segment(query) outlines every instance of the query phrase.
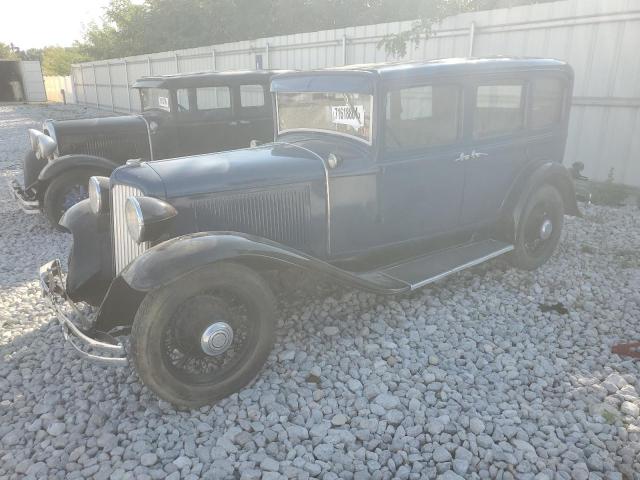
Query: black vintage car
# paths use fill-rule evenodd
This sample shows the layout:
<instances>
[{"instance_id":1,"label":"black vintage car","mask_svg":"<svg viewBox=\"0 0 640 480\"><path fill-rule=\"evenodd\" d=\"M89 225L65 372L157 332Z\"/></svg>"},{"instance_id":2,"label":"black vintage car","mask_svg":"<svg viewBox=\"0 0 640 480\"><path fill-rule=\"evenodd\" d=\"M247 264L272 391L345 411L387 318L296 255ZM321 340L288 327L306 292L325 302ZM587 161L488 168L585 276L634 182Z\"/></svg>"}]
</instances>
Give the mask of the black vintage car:
<instances>
[{"instance_id":1,"label":"black vintage car","mask_svg":"<svg viewBox=\"0 0 640 480\"><path fill-rule=\"evenodd\" d=\"M129 355L142 380L162 398L181 406L196 406L222 398L246 385L259 371L272 348L277 315L271 273L285 270L302 271L349 286L385 294L402 294L503 254L516 268L536 269L550 258L559 240L565 214L579 215L571 178L563 162L573 78L571 67L556 60L499 58L450 60L347 68L280 75L272 80L277 132L276 142L254 148L199 156L129 164L115 170L111 176L92 178L89 198L70 209L60 222L74 234L66 285L57 260L41 267L42 290L54 301L62 324L76 348L87 358L117 365L128 362L124 346L114 336L131 328ZM100 306L96 317L66 315L76 300Z\"/></svg>"},{"instance_id":2,"label":"black vintage car","mask_svg":"<svg viewBox=\"0 0 640 480\"><path fill-rule=\"evenodd\" d=\"M230 71L146 77L137 80L132 86L139 91L142 114L80 120L55 121L49 120L44 123L42 131L29 129L31 145L23 160L23 181L13 180L12 185L18 199L27 212L37 212L42 209L52 224L57 228L60 217L70 206L87 197L87 181L93 175L106 175L129 159L154 160L186 155L193 155L249 146L251 140L269 141L273 139L273 117L268 85L275 71Z\"/></svg>"}]
</instances>

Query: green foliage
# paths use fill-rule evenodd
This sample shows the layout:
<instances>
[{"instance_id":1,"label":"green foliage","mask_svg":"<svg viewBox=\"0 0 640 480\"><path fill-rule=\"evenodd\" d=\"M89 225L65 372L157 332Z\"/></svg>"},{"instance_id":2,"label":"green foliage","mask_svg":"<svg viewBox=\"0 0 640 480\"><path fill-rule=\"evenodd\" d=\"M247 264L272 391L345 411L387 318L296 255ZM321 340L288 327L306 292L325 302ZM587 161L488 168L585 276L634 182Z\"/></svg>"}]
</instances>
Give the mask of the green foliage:
<instances>
[{"instance_id":1,"label":"green foliage","mask_svg":"<svg viewBox=\"0 0 640 480\"><path fill-rule=\"evenodd\" d=\"M69 75L71 72L71 64L78 63L90 60L90 57L76 47L63 47L51 46L43 48L41 55L41 63L44 75Z\"/></svg>"},{"instance_id":2,"label":"green foliage","mask_svg":"<svg viewBox=\"0 0 640 480\"><path fill-rule=\"evenodd\" d=\"M0 59L19 59L17 52L15 52L12 45L8 45L4 43L0 42Z\"/></svg>"},{"instance_id":3,"label":"green foliage","mask_svg":"<svg viewBox=\"0 0 640 480\"><path fill-rule=\"evenodd\" d=\"M603 182L592 182L590 190L592 195L591 199L592 203L599 205L616 206L621 206L632 193L632 189L624 185L615 182L614 168L613 167L609 169L607 180Z\"/></svg>"}]
</instances>

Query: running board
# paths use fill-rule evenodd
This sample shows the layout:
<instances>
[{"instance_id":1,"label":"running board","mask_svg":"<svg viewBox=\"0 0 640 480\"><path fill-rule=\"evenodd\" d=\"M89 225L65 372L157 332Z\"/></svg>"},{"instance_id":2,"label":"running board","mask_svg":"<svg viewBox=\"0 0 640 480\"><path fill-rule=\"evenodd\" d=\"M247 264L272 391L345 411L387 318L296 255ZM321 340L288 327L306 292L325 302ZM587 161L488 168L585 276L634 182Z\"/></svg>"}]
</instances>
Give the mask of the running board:
<instances>
[{"instance_id":1,"label":"running board","mask_svg":"<svg viewBox=\"0 0 640 480\"><path fill-rule=\"evenodd\" d=\"M378 272L392 279L409 285L411 291L441 279L451 274L479 264L511 251L514 247L510 244L495 240L486 240L443 250L420 257L384 269Z\"/></svg>"}]
</instances>

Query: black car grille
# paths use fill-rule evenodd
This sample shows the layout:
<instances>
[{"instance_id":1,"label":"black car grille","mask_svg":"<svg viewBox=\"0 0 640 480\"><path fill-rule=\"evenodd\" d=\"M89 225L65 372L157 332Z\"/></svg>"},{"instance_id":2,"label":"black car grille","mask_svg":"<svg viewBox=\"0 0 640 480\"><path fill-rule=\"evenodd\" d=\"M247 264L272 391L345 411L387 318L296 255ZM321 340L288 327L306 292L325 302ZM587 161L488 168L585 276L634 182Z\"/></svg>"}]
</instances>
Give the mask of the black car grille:
<instances>
[{"instance_id":1,"label":"black car grille","mask_svg":"<svg viewBox=\"0 0 640 480\"><path fill-rule=\"evenodd\" d=\"M309 231L311 222L310 207L310 193L308 185L293 189L273 190L223 195L196 201L196 216L200 230L234 231L259 236L294 247L301 248L309 244Z\"/></svg>"}]
</instances>

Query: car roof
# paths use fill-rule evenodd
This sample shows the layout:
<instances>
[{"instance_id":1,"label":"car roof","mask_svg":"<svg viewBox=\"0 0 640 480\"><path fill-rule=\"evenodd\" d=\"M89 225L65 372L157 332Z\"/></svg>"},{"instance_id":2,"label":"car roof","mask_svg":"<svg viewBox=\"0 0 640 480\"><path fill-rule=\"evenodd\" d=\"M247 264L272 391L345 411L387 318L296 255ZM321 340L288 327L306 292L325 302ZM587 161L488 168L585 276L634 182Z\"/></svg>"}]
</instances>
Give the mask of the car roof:
<instances>
[{"instance_id":1,"label":"car roof","mask_svg":"<svg viewBox=\"0 0 640 480\"><path fill-rule=\"evenodd\" d=\"M183 74L176 74L141 77L133 83L133 88L155 87L156 88L171 88L188 87L209 86L235 84L245 84L253 82L263 84L267 84L274 75L291 72L291 70L230 70L228 71L217 71L199 72Z\"/></svg>"},{"instance_id":2,"label":"car roof","mask_svg":"<svg viewBox=\"0 0 640 480\"><path fill-rule=\"evenodd\" d=\"M495 56L482 58L454 58L405 62L391 62L372 64L351 65L340 67L334 67L303 72L290 72L279 76L272 81L271 91L310 91L315 88L321 91L328 91L331 87L340 88L339 91L372 92L375 83L380 80L389 82L433 75L459 75L471 73L503 73L519 71L548 69L559 70L572 74L572 68L567 64L557 59Z\"/></svg>"}]
</instances>

